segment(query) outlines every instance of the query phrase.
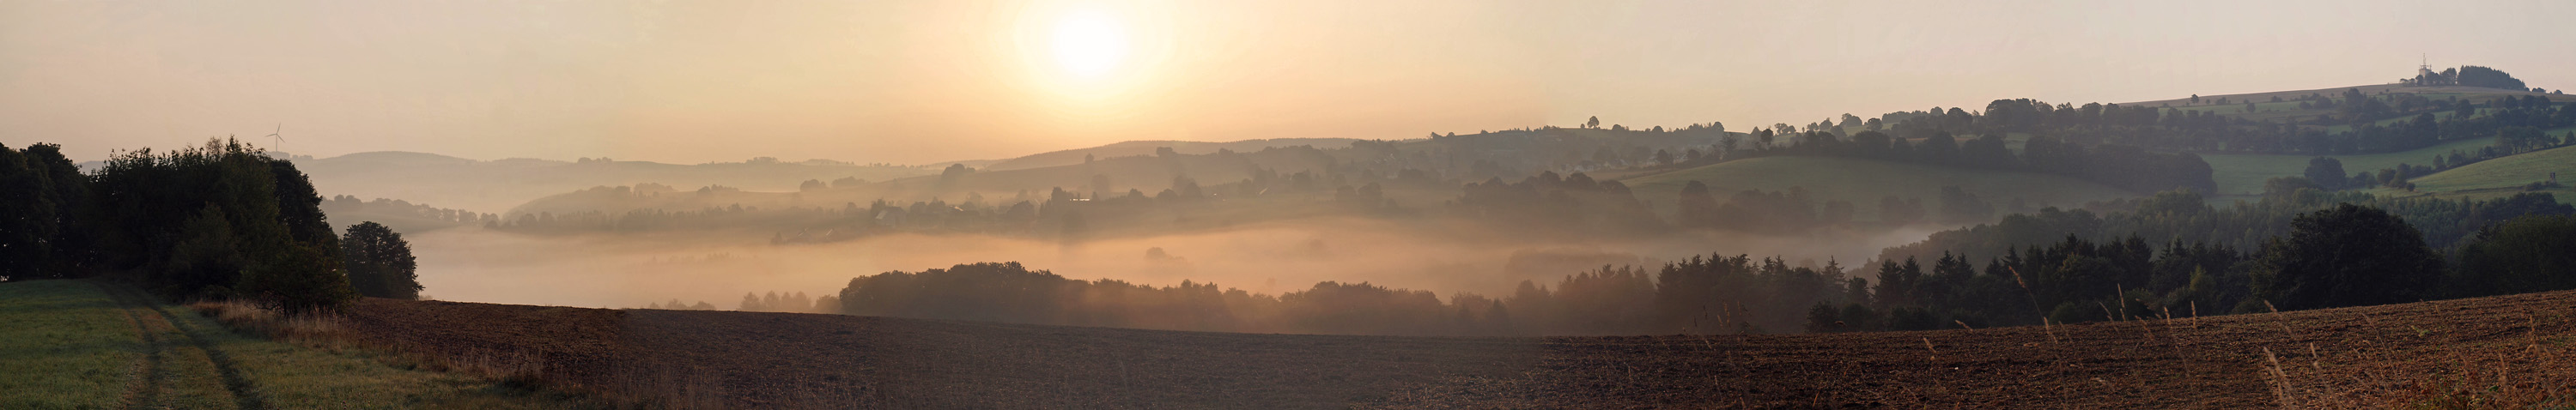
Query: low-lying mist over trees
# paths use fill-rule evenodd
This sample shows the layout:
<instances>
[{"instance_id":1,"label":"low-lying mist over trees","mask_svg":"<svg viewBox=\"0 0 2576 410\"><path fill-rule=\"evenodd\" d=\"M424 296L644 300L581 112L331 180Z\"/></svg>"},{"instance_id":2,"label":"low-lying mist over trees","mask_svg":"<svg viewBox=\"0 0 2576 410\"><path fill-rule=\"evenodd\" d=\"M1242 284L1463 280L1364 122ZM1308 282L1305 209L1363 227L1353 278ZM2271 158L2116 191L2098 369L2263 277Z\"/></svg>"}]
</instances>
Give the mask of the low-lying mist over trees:
<instances>
[{"instance_id":1,"label":"low-lying mist over trees","mask_svg":"<svg viewBox=\"0 0 2576 410\"><path fill-rule=\"evenodd\" d=\"M1623 334L1825 332L2014 326L2382 304L2566 287L2565 274L2532 268L2567 258L2534 250L2569 245L2548 235L2565 217L2533 216L2481 232L2467 248L2469 266L2447 270L2441 253L2425 243L2422 232L2383 210L2344 203L2294 216L2288 232L2251 251L2176 240L2158 248L2135 236L2099 243L2071 235L2049 245L2007 250L1982 265L1948 251L1928 263L1912 258L1877 261L1871 281L1829 260L1824 266L1790 266L1779 258L1709 255L1652 266L1603 266L1550 281L1521 281L1511 294L1492 297L1466 292L1443 297L1427 291L1328 281L1274 296L1188 280L1165 288L1114 280L1076 280L1013 262L966 264L917 272L896 271L854 278L840 292L837 313L1040 324L1206 331L1408 335L1600 335ZM2572 211L2554 203L2536 215L2565 215ZM744 306L762 306L748 296Z\"/></svg>"},{"instance_id":2,"label":"low-lying mist over trees","mask_svg":"<svg viewBox=\"0 0 2576 410\"><path fill-rule=\"evenodd\" d=\"M1245 332L1446 335L1829 332L2003 326L2383 303L2547 288L2548 217L2576 213L2553 194L2555 179L2467 193L2416 192L2413 177L2569 146L2576 107L2547 94L2460 91L2457 83L2500 84L2501 72L2462 72L2416 84L2084 106L2000 99L1979 110L1940 108L1730 130L1720 122L1638 127L1600 122L1388 140L1330 138L1209 143L1145 142L922 167L763 159L684 166L601 159L475 161L400 152L284 161L235 142L123 154L85 172L45 144L13 152L9 188L21 193L6 252L54 268L10 270L22 278L133 270L173 297L241 297L323 308L360 295L416 299L425 289L484 300L636 307L884 315L1047 324ZM440 200L321 191L298 166L333 168L335 182L443 171L458 176L421 187ZM557 190L494 214L493 197L458 194L477 182L522 191L586 181L617 181ZM2370 256L2407 255L2377 271L2346 266L2319 235L2375 244ZM2406 152L2436 145L2465 148L2426 156L2423 164L2318 156ZM2352 272L2401 287L2361 291L2321 272ZM2244 164L2293 162L2303 173L2247 176Z\"/></svg>"}]
</instances>

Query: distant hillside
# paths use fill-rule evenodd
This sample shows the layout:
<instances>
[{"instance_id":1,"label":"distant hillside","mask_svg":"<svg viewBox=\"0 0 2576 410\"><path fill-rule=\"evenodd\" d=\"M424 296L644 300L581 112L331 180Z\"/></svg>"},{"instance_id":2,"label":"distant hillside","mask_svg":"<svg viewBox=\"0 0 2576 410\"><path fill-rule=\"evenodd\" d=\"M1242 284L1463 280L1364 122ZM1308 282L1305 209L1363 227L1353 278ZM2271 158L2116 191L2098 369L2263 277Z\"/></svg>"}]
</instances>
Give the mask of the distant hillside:
<instances>
[{"instance_id":1,"label":"distant hillside","mask_svg":"<svg viewBox=\"0 0 2576 410\"><path fill-rule=\"evenodd\" d=\"M1405 206L1429 206L1455 197L1458 184L1498 177L1515 180L1545 171L1564 173L1644 165L1659 151L1675 154L1716 144L1722 133L1704 129L1661 131L1584 129L1537 129L1390 141L1341 140L1342 147L1303 144L1240 150L1226 147L1325 140L1264 140L1194 146L1208 153L1191 154L1176 148L1168 155L1156 154L1152 148L1172 141L1144 141L1112 145L1144 148L1141 155L1095 156L1087 163L1077 154L1069 164L1017 169L998 163L985 169L961 169L954 175L934 171L909 177L852 184L821 178L808 185L791 179L767 187L745 184L709 189L701 185L662 183L625 190L562 190L512 209L507 215L593 211L620 213L636 209L689 210L738 205L765 208L862 206L879 199L902 203L940 199L958 203L977 195L1003 206L1024 199L1042 199L1057 187L1085 197L1098 193L1116 196L1135 190L1150 196L1172 186L1176 178L1186 177L1205 187L1254 180L1287 182L1303 178L1328 193L1339 187L1360 187L1375 182L1389 184L1389 196ZM1437 191L1393 189L1395 185L1438 187ZM1409 184L1394 184L1402 177Z\"/></svg>"},{"instance_id":2,"label":"distant hillside","mask_svg":"<svg viewBox=\"0 0 2576 410\"><path fill-rule=\"evenodd\" d=\"M1156 154L1160 148L1170 148L1179 154L1208 154L1223 150L1243 152L1257 151L1265 148L1307 145L1322 149L1346 148L1356 139L1342 138L1280 138L1247 140L1228 142L1164 141L1126 141L1095 147L1048 152L981 164L975 163L983 161L963 161L959 162L978 169L997 170L1027 169L1080 164L1087 158L1105 158Z\"/></svg>"},{"instance_id":3,"label":"distant hillside","mask_svg":"<svg viewBox=\"0 0 2576 410\"><path fill-rule=\"evenodd\" d=\"M2380 84L2326 88L2322 89L2262 92L2216 95L2199 95L2200 102L2193 102L2191 97L2146 101L2119 103L2125 106L2169 106L2179 108L2197 106L2212 106L2231 105L2217 103L2217 99L2227 99L2232 105L2239 106L2248 101L2263 103L2274 97L2290 100L2313 94L2324 95L2337 95L2349 89L2357 89L2367 95L2376 95L2390 93L2410 93L2422 95L2456 96L2486 98L2514 95L2547 95L2554 101L2576 101L2576 95L2531 92L2527 90L2511 90L2495 88L2459 86L2414 86L2395 84Z\"/></svg>"},{"instance_id":4,"label":"distant hillside","mask_svg":"<svg viewBox=\"0 0 2576 410\"><path fill-rule=\"evenodd\" d=\"M349 195L361 198L388 198L477 212L499 212L538 197L598 186L658 183L686 186L720 185L753 189L792 190L803 180L853 178L875 181L933 173L935 169L895 166L869 166L827 161L783 162L764 158L742 162L687 165L600 159L585 159L573 162L519 158L483 161L425 153L403 152L368 152L325 158L296 157L295 164L311 178L323 196Z\"/></svg>"},{"instance_id":5,"label":"distant hillside","mask_svg":"<svg viewBox=\"0 0 2576 410\"><path fill-rule=\"evenodd\" d=\"M2381 189L2372 192L2384 195L2428 195L2450 198L2468 197L2480 199L2507 196L2523 192L2545 192L2553 194L2561 201L2576 200L2576 189L2570 189L2569 185L2576 182L2576 147L2563 147L2541 151L2525 153L2471 164L2408 180L2417 186L2416 192L2411 193L2397 190ZM2553 173L2557 182L2552 186L2545 184L2553 179ZM2532 186L2540 182L2543 186Z\"/></svg>"},{"instance_id":6,"label":"distant hillside","mask_svg":"<svg viewBox=\"0 0 2576 410\"><path fill-rule=\"evenodd\" d=\"M2111 186L2047 174L1970 169L1851 158L1788 156L1747 159L1622 180L1659 213L1672 215L1681 188L1695 180L1707 185L1721 201L1734 193L1747 190L1782 191L1801 186L1818 203L1837 200L1854 203L1859 219L1876 220L1879 201L1886 196L1923 199L1927 204L1936 203L1942 186L1957 186L1996 206L1999 211L2012 212L2011 203L2017 199L2029 209L2047 205L2071 207L2087 202L2136 196Z\"/></svg>"},{"instance_id":7,"label":"distant hillside","mask_svg":"<svg viewBox=\"0 0 2576 410\"><path fill-rule=\"evenodd\" d=\"M2205 154L2201 157L2211 165L2219 190L2214 196L2236 196L2259 195L2266 180L2277 177L2302 176L2313 155L2231 154ZM2369 171L2394 167L2400 164L2425 166L2433 164L2435 156L2461 150L2472 151L2495 144L2497 138L2489 137L2448 141L2439 145L2401 152L2375 154L2333 155L2326 156L2338 159L2347 173Z\"/></svg>"},{"instance_id":8,"label":"distant hillside","mask_svg":"<svg viewBox=\"0 0 2576 410\"><path fill-rule=\"evenodd\" d=\"M412 234L460 226L470 226L489 220L497 220L498 214L481 213L436 207L432 204L419 204L397 199L375 198L369 201L346 195L337 195L323 201L320 206L335 231L344 231L351 226L365 222L374 222L386 226L397 233Z\"/></svg>"},{"instance_id":9,"label":"distant hillside","mask_svg":"<svg viewBox=\"0 0 2576 410\"><path fill-rule=\"evenodd\" d=\"M937 198L960 202L980 195L1003 206L1021 200L1043 199L1052 189L1061 188L1087 197L1096 192L1117 196L1136 189L1150 195L1172 186L1176 177L1189 177L1209 186L1259 178L1285 177L1301 172L1317 173L1334 162L1331 156L1312 148L1281 148L1246 153L1102 158L1091 163L1016 170L970 171L952 175L925 175L859 184L827 183L804 187L789 180L785 187L769 188L730 185L723 188L665 184L641 184L630 190L591 189L545 196L511 209L506 215L592 211L619 213L637 209L686 210L734 206L770 208L863 206L880 199L903 203ZM1095 186L1095 182L1108 182L1107 186Z\"/></svg>"}]
</instances>

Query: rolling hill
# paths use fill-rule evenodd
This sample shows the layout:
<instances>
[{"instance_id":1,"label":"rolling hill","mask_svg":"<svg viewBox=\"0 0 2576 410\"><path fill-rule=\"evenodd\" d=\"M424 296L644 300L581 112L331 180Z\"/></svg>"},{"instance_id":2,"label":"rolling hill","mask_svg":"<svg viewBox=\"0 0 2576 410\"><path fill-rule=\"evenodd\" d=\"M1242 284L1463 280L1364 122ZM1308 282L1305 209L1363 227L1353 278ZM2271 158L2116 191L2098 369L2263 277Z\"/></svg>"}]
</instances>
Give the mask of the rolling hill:
<instances>
[{"instance_id":1,"label":"rolling hill","mask_svg":"<svg viewBox=\"0 0 2576 410\"><path fill-rule=\"evenodd\" d=\"M1802 187L1818 202L1837 200L1853 202L1861 219L1875 219L1880 198L1891 196L1920 198L1933 207L1943 186L1955 184L2006 211L2016 197L2033 210L2044 205L2071 207L2087 202L2138 196L2109 186L2057 175L1957 168L1863 159L1832 157L1765 157L1728 162L1621 180L1656 210L1668 215L1675 210L1678 193L1691 180L1708 185L1721 201L1733 193L1746 190L1784 191L1792 187Z\"/></svg>"},{"instance_id":2,"label":"rolling hill","mask_svg":"<svg viewBox=\"0 0 2576 410\"><path fill-rule=\"evenodd\" d=\"M1208 154L1223 150L1242 152L1258 151L1267 148L1307 145L1322 149L1344 148L1357 140L1346 138L1280 138L1219 142L1152 140L1126 141L1094 147L1054 151L995 161L981 166L971 165L983 170L1016 170L1082 164L1086 158L1105 158L1154 154L1161 148L1170 148L1181 154Z\"/></svg>"},{"instance_id":3,"label":"rolling hill","mask_svg":"<svg viewBox=\"0 0 2576 410\"><path fill-rule=\"evenodd\" d=\"M2576 147L2562 147L2553 149L2531 152L2475 163L2412 179L2417 188L2412 194L2401 190L2377 189L2372 192L2383 195L2410 196L2426 195L2454 199L2463 197L2477 199L2505 196L2525 192L2545 192L2553 194L2562 201L2576 200L2576 189L2570 189L2568 185L2576 182ZM2550 180L2555 173L2560 185L2535 191L2525 189L2526 185Z\"/></svg>"},{"instance_id":4,"label":"rolling hill","mask_svg":"<svg viewBox=\"0 0 2576 410\"><path fill-rule=\"evenodd\" d=\"M2224 115L2250 114L2243 109L2244 102L2257 102L2257 110L2251 114L2264 114L2270 117L2301 115L2294 112L2297 103L2292 102L2279 105L2269 102L2271 98L2278 97L2285 100L2316 94L2334 97L2348 90L2358 90L2367 95L2377 95L2387 93L2411 93L2434 98L2458 97L2476 101L2481 101L2503 96L2542 95L2559 102L2576 101L2576 95L2534 93L2527 90L2514 90L2480 87L2450 86L2419 87L2394 84L2378 84L2305 90L2277 91L2199 96L2201 102L2193 103L2189 97L2172 99L2119 103L2125 106L2168 106L2190 110L2204 110ZM2231 104L2218 104L2213 101L2224 98ZM2314 110L2319 113L2332 110Z\"/></svg>"},{"instance_id":5,"label":"rolling hill","mask_svg":"<svg viewBox=\"0 0 2576 410\"><path fill-rule=\"evenodd\" d=\"M1661 131L1583 129L1502 130L1470 135L1371 142L1366 149L1310 147L1306 144L1234 151L1229 146L1254 146L1306 140L1261 140L1192 146L1211 151L1203 155L1178 152L1168 156L1152 154L1151 148L1171 141L1142 141L1122 149L1145 149L1146 155L1098 156L1085 163L1078 150L1036 155L1055 159L1012 160L954 175L921 175L845 186L837 183L813 189L763 189L737 186L686 195L634 194L648 190L640 185L625 193L588 190L547 193L510 210L507 215L596 211L616 213L634 209L689 210L736 205L768 208L861 205L882 199L898 203L936 199L956 202L975 194L994 200L1042 199L1055 187L1085 196L1098 193L1116 196L1135 190L1150 196L1172 186L1177 177L1188 177L1205 188L1261 178L1281 185L1300 178L1310 179L1311 188L1325 192L1381 182L1403 206L1428 206L1456 198L1456 184L1494 177L1516 180L1548 170L1593 169L1641 163L1655 149L1671 153L1706 147L1726 134L1704 129ZM688 194L698 186L661 183L650 191ZM1397 183L1396 177L1407 170L1423 173L1409 183ZM1073 163L1032 168L1011 167L1056 162L1068 157ZM1097 189L1095 182L1106 182L1107 190Z\"/></svg>"},{"instance_id":6,"label":"rolling hill","mask_svg":"<svg viewBox=\"0 0 2576 410\"><path fill-rule=\"evenodd\" d=\"M755 189L792 190L802 181L811 179L830 180L846 177L880 181L894 178L934 173L936 169L896 166L874 166L825 161L781 162L770 160L689 165L636 161L585 160L572 162L519 158L485 161L414 152L368 152L318 159L296 158L297 168L308 174L322 196L351 195L363 199L386 198L477 212L499 213L534 198L597 186L659 183L689 186L719 185Z\"/></svg>"},{"instance_id":7,"label":"rolling hill","mask_svg":"<svg viewBox=\"0 0 2576 410\"><path fill-rule=\"evenodd\" d=\"M2233 196L2260 195L2266 180L2276 177L2303 176L2309 160L2316 156L2304 155L2241 154L2202 154L2202 158L2210 164L2219 191L2216 196ZM2338 155L2329 156L2341 161L2346 174L2392 168L2401 163L2425 166L2432 164L2435 156L2456 151L2471 151L2494 144L2497 137L2483 137L2448 141L2434 146L2399 152L2374 154Z\"/></svg>"}]
</instances>

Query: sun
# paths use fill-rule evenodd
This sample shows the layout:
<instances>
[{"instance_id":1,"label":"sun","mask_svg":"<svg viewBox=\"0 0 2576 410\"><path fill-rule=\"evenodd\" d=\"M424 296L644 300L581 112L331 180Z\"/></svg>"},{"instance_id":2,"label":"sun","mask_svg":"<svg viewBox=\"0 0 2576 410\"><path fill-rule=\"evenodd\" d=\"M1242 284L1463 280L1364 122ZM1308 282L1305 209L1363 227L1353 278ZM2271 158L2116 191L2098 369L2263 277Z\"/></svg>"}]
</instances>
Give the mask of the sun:
<instances>
[{"instance_id":1,"label":"sun","mask_svg":"<svg viewBox=\"0 0 2576 410\"><path fill-rule=\"evenodd\" d=\"M1114 73L1129 57L1133 46L1128 29L1115 15L1099 10L1074 10L1055 19L1049 32L1048 47L1057 68L1078 79L1096 79Z\"/></svg>"},{"instance_id":2,"label":"sun","mask_svg":"<svg viewBox=\"0 0 2576 410\"><path fill-rule=\"evenodd\" d=\"M998 63L1023 75L1013 84L1031 92L1032 102L1046 104L1061 112L1111 112L1152 95L1158 83L1174 73L1178 46L1172 5L1150 0L1036 0L1014 6L1012 10L996 14L997 39L1007 40L993 43Z\"/></svg>"}]
</instances>

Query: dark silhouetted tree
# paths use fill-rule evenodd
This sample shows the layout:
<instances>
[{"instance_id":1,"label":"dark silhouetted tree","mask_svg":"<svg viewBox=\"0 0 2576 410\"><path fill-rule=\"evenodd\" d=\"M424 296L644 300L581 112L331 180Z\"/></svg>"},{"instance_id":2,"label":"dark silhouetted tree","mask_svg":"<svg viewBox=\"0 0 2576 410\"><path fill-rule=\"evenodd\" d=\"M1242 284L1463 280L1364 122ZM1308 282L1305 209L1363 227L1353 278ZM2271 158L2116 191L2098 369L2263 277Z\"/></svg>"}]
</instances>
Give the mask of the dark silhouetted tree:
<instances>
[{"instance_id":1,"label":"dark silhouetted tree","mask_svg":"<svg viewBox=\"0 0 2576 410\"><path fill-rule=\"evenodd\" d=\"M2334 158L2319 156L2311 159L2304 173L2306 178L2320 187L2329 190L2343 189L2352 186L2354 181L2347 181L2348 177L2346 172L2340 161Z\"/></svg>"},{"instance_id":2,"label":"dark silhouetted tree","mask_svg":"<svg viewBox=\"0 0 2576 410\"><path fill-rule=\"evenodd\" d=\"M417 299L423 287L417 282L416 261L407 242L400 234L383 225L370 221L350 226L340 241L344 263L351 285L361 296L402 299Z\"/></svg>"},{"instance_id":3,"label":"dark silhouetted tree","mask_svg":"<svg viewBox=\"0 0 2576 410\"><path fill-rule=\"evenodd\" d=\"M2287 238L2276 238L2266 245L2252 272L2256 296L2269 300L2282 309L2308 309L2413 302L2429 296L2441 278L2442 258L2425 244L2420 231L2381 209L2339 203L2331 208L2297 216Z\"/></svg>"},{"instance_id":4,"label":"dark silhouetted tree","mask_svg":"<svg viewBox=\"0 0 2576 410\"><path fill-rule=\"evenodd\" d=\"M2555 215L2551 216L2527 216L2484 228L2468 243L2460 249L2457 273L2451 282L2455 296L2466 297L2576 289L2576 216Z\"/></svg>"}]
</instances>

